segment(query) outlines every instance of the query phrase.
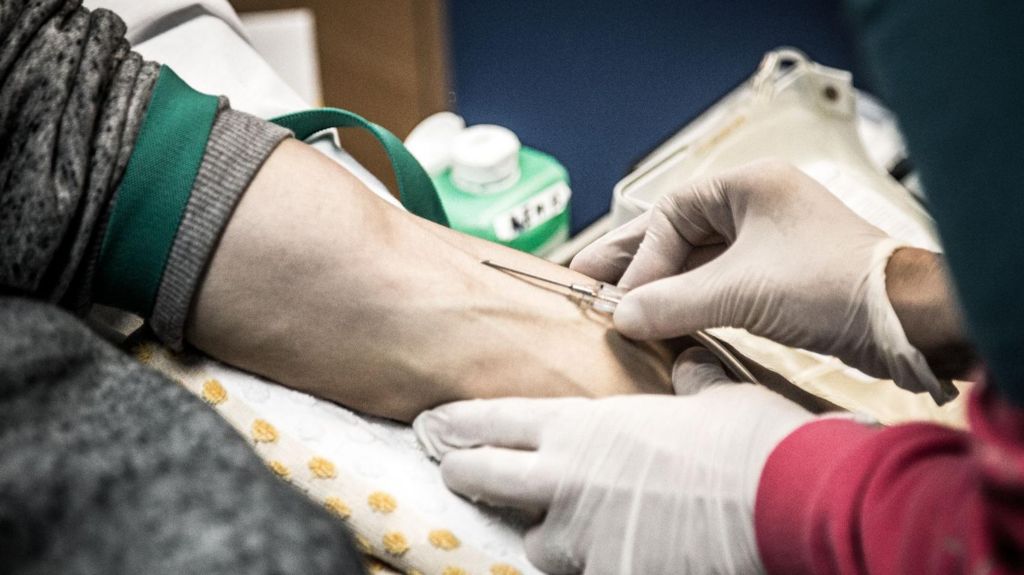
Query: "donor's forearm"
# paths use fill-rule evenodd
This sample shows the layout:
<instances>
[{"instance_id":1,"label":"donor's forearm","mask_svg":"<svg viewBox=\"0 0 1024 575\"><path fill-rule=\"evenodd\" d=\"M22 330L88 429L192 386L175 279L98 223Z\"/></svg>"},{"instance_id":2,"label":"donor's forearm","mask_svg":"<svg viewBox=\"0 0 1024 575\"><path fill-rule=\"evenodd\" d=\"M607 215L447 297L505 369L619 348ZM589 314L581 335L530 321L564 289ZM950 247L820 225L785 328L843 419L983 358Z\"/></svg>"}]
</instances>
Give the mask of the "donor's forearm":
<instances>
[{"instance_id":1,"label":"donor's forearm","mask_svg":"<svg viewBox=\"0 0 1024 575\"><path fill-rule=\"evenodd\" d=\"M277 149L244 195L221 240L198 295L186 335L193 344L221 360L311 393L375 415L410 421L421 410L452 400L506 396L600 395L670 391L671 354L659 346L634 343L616 334L607 318L584 309L566 295L481 265L483 258L575 282L585 278L560 266L448 230L394 208L372 194L350 173L302 144L288 141Z\"/></svg>"}]
</instances>

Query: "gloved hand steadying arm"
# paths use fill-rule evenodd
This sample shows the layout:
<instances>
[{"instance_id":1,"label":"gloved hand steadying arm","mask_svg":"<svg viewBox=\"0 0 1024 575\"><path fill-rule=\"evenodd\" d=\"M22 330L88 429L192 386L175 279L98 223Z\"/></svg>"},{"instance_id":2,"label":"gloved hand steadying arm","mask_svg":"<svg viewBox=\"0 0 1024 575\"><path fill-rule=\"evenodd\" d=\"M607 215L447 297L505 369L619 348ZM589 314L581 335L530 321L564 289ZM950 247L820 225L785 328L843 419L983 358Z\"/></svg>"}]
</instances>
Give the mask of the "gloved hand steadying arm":
<instances>
[{"instance_id":1,"label":"gloved hand steadying arm","mask_svg":"<svg viewBox=\"0 0 1024 575\"><path fill-rule=\"evenodd\" d=\"M886 292L886 266L893 252L905 246L857 216L821 185L792 166L775 162L761 162L688 186L663 198L654 209L598 241L577 256L571 267L594 278L632 289L619 305L615 317L616 328L626 336L642 340L670 338L713 327L739 327L783 344L832 355L872 376L894 379L899 386L915 392L928 392L940 405L957 394L950 383L937 380L923 355L910 342Z\"/></svg>"},{"instance_id":2,"label":"gloved hand steadying arm","mask_svg":"<svg viewBox=\"0 0 1024 575\"><path fill-rule=\"evenodd\" d=\"M418 416L413 426L430 455L440 459L444 481L453 490L475 501L545 513L543 521L529 531L525 541L528 558L540 569L554 575L583 572L587 574L744 573L762 571L754 534L753 511L759 478L770 452L791 432L814 416L765 388L731 382L709 351L694 347L678 359L673 376L677 393L689 393L688 397L624 396L605 399L506 399L469 401L446 405Z\"/></svg>"}]
</instances>

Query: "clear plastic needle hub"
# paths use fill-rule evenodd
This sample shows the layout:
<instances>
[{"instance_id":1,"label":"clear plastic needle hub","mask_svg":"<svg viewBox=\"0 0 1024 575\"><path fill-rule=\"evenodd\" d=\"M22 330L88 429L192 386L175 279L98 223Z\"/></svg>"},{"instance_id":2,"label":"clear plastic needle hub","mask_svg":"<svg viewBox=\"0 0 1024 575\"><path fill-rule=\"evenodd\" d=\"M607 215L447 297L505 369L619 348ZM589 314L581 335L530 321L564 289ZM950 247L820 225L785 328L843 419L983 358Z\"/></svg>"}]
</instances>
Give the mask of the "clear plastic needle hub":
<instances>
[{"instance_id":1,"label":"clear plastic needle hub","mask_svg":"<svg viewBox=\"0 0 1024 575\"><path fill-rule=\"evenodd\" d=\"M613 314L626 291L607 283L599 282L591 285L579 283L562 282L498 264L486 259L483 264L502 271L561 287L584 297L594 310L606 314Z\"/></svg>"}]
</instances>

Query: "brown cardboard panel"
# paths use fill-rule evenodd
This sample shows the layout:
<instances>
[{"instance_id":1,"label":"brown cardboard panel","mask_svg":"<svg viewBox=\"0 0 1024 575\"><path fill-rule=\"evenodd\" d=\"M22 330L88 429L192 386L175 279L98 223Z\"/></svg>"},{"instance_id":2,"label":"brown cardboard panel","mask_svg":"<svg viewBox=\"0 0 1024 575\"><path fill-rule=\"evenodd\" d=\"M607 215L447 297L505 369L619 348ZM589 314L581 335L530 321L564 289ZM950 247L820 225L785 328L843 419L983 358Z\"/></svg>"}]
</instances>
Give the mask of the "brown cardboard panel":
<instances>
[{"instance_id":1,"label":"brown cardboard panel","mask_svg":"<svg viewBox=\"0 0 1024 575\"><path fill-rule=\"evenodd\" d=\"M325 105L348 109L384 126L403 139L420 120L433 113L447 109L449 89L449 64L444 0L231 0L238 12L287 9L303 7L312 9L315 15ZM392 189L394 181L386 156L372 137L343 133L342 138L346 148Z\"/></svg>"}]
</instances>

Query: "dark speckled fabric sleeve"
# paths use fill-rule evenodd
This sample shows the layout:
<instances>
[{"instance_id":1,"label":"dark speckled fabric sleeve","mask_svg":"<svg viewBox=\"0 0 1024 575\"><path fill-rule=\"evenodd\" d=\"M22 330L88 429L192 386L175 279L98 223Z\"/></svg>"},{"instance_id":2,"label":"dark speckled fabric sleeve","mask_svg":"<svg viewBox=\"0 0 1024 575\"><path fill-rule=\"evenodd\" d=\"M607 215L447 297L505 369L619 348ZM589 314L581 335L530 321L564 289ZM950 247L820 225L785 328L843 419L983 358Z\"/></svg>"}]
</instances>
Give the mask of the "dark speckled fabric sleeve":
<instances>
[{"instance_id":1,"label":"dark speckled fabric sleeve","mask_svg":"<svg viewBox=\"0 0 1024 575\"><path fill-rule=\"evenodd\" d=\"M127 164L159 69L156 64L148 63L130 51L122 21L107 10L86 11L79 0L1 0L0 5L0 221L0 286L6 291L34 296L81 311L89 301L90 278L108 205Z\"/></svg>"},{"instance_id":2,"label":"dark speckled fabric sleeve","mask_svg":"<svg viewBox=\"0 0 1024 575\"><path fill-rule=\"evenodd\" d=\"M124 574L167 575L332 575L361 573L360 560L343 523L297 490L276 477L230 425L180 385L140 364L100 339L67 313L37 301L0 296L0 475L0 573L7 575L115 575Z\"/></svg>"},{"instance_id":3,"label":"dark speckled fabric sleeve","mask_svg":"<svg viewBox=\"0 0 1024 575\"><path fill-rule=\"evenodd\" d=\"M130 50L121 18L106 10L87 11L78 0L0 0L0 291L55 302L79 314L87 311L91 302L105 294L93 294L95 269L112 207L118 200L117 190L131 158L161 68ZM230 109L223 97L198 172L169 254L149 254L165 264L150 322L156 334L169 345L180 349L186 320L210 258L239 199L276 146L291 133L271 123ZM164 190L151 190L157 203ZM132 237L145 237L147 230L139 229Z\"/></svg>"}]
</instances>

